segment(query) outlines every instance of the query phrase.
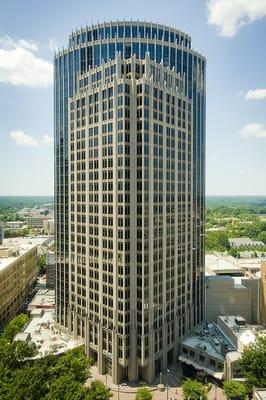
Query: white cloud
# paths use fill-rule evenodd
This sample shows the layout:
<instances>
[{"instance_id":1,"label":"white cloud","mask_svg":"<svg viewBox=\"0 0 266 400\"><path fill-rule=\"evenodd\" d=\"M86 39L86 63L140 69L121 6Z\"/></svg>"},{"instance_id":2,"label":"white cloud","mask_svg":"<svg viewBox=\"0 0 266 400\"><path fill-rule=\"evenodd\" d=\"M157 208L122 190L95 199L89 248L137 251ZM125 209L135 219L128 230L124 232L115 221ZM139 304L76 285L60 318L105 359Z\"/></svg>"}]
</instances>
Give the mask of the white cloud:
<instances>
[{"instance_id":1,"label":"white cloud","mask_svg":"<svg viewBox=\"0 0 266 400\"><path fill-rule=\"evenodd\" d=\"M48 46L50 51L52 52L56 52L58 49L58 44L56 40L52 38L49 41L49 42Z\"/></svg>"},{"instance_id":2,"label":"white cloud","mask_svg":"<svg viewBox=\"0 0 266 400\"><path fill-rule=\"evenodd\" d=\"M51 63L33 54L38 50L37 44L34 42L22 39L15 41L8 36L4 37L0 38L0 82L9 83L15 85L20 85L32 87L46 87L52 84L53 68Z\"/></svg>"},{"instance_id":3,"label":"white cloud","mask_svg":"<svg viewBox=\"0 0 266 400\"><path fill-rule=\"evenodd\" d=\"M249 90L245 95L245 99L250 100L259 100L266 99L266 89L257 89L253 90Z\"/></svg>"},{"instance_id":4,"label":"white cloud","mask_svg":"<svg viewBox=\"0 0 266 400\"><path fill-rule=\"evenodd\" d=\"M207 5L207 9L208 23L216 26L218 30L218 34L221 36L230 37L234 36L241 27L254 21L262 18L266 16L266 0L208 0Z\"/></svg>"},{"instance_id":5,"label":"white cloud","mask_svg":"<svg viewBox=\"0 0 266 400\"><path fill-rule=\"evenodd\" d=\"M264 124L256 123L250 123L252 124L248 124L241 129L240 134L241 136L246 137L265 138L266 138L266 126L262 125Z\"/></svg>"},{"instance_id":6,"label":"white cloud","mask_svg":"<svg viewBox=\"0 0 266 400\"><path fill-rule=\"evenodd\" d=\"M21 130L17 130L19 131L13 131L9 133L9 134L11 138L15 143L16 145L20 146L37 147L38 145L37 141L31 136L26 134Z\"/></svg>"},{"instance_id":7,"label":"white cloud","mask_svg":"<svg viewBox=\"0 0 266 400\"><path fill-rule=\"evenodd\" d=\"M8 50L15 49L19 47L21 47L31 51L37 51L38 49L37 43L33 41L28 41L24 39L21 39L17 41L17 42L7 35L4 37L0 37L0 48Z\"/></svg>"},{"instance_id":8,"label":"white cloud","mask_svg":"<svg viewBox=\"0 0 266 400\"><path fill-rule=\"evenodd\" d=\"M43 140L44 144L52 144L53 142L53 137L47 135L43 135Z\"/></svg>"}]
</instances>

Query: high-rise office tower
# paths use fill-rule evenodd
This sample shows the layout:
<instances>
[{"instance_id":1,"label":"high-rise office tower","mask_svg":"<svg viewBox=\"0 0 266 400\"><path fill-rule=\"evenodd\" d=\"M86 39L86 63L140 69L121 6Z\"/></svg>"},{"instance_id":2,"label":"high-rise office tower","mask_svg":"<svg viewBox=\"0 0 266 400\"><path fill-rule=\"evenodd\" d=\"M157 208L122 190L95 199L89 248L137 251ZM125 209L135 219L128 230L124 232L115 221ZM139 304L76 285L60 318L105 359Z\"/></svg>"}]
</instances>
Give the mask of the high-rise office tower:
<instances>
[{"instance_id":1,"label":"high-rise office tower","mask_svg":"<svg viewBox=\"0 0 266 400\"><path fill-rule=\"evenodd\" d=\"M203 232L205 184L205 59L191 48L190 37L175 29L151 23L133 22L111 22L82 29L70 35L68 48L55 55L55 202L57 263L56 278L56 313L57 323L75 337L84 337L87 352L96 362L100 372L111 374L115 383L123 379L152 381L156 373L165 370L170 363L176 361L180 340L198 323L204 319L204 236Z\"/></svg>"}]
</instances>

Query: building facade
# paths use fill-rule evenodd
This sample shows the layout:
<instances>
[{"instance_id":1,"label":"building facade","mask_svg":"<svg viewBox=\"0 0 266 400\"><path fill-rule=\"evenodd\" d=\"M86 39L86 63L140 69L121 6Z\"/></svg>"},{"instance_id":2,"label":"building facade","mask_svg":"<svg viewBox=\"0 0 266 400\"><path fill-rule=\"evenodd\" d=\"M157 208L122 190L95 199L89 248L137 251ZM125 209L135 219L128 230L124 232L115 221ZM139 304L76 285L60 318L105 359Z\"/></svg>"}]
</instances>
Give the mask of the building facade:
<instances>
[{"instance_id":1,"label":"building facade","mask_svg":"<svg viewBox=\"0 0 266 400\"><path fill-rule=\"evenodd\" d=\"M84 338L88 354L96 361L100 372L111 374L115 383L124 378L134 381L142 378L151 383L156 373L166 370L168 364L176 360L180 341L195 325L204 319L204 237L203 233L205 182L205 59L191 48L190 38L181 32L165 26L150 23L118 22L89 27L70 35L69 47L55 56L55 218L56 244L56 322L74 336Z\"/></svg>"},{"instance_id":2,"label":"building facade","mask_svg":"<svg viewBox=\"0 0 266 400\"><path fill-rule=\"evenodd\" d=\"M38 271L37 267L38 261L38 246L44 242L44 239L32 238L16 238L12 239L4 239L4 244L0 248L0 294L0 328L2 328L8 320L14 316L19 310L23 302L33 286L37 279Z\"/></svg>"}]
</instances>

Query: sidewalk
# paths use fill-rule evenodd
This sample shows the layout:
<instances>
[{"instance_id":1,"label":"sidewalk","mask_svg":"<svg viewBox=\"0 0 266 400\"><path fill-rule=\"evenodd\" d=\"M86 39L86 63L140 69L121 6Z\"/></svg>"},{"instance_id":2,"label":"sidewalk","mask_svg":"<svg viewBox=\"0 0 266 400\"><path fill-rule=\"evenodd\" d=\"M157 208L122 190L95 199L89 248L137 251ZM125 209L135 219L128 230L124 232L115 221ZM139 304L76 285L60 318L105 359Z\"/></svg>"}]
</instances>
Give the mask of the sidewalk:
<instances>
[{"instance_id":1,"label":"sidewalk","mask_svg":"<svg viewBox=\"0 0 266 400\"><path fill-rule=\"evenodd\" d=\"M179 400L183 399L182 390L182 383L181 374L177 366L173 366L168 369L169 372L157 377L152 385L145 385L153 394L153 400ZM132 385L125 383L121 383L120 385L116 385L112 383L112 378L108 375L101 375L95 366L91 366L91 377L87 381L88 386L91 381L96 379L101 381L110 388L113 394L112 400L135 400L136 393L139 388L144 385ZM213 386L208 394L208 400L227 400L221 388ZM158 385L160 382L165 385L168 385L168 391L166 389L162 392L158 390Z\"/></svg>"}]
</instances>

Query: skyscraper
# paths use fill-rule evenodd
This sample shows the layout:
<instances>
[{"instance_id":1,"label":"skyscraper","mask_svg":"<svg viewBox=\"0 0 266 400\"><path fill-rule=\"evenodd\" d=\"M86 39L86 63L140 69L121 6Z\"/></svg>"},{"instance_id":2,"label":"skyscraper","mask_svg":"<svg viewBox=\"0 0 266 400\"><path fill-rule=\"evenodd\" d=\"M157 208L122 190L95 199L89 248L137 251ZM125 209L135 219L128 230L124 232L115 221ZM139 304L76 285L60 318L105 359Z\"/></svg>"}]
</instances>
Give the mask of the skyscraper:
<instances>
[{"instance_id":1,"label":"skyscraper","mask_svg":"<svg viewBox=\"0 0 266 400\"><path fill-rule=\"evenodd\" d=\"M88 355L94 359L101 373L109 373L117 384L123 377L132 381L142 379L151 382L157 373L166 369L168 364L177 360L179 342L204 316L204 237L203 232L205 197L205 59L191 48L191 37L172 28L151 23L133 22L112 22L82 29L69 35L69 47L55 55L55 203L57 264L56 277L56 316L58 324L76 337L84 338Z\"/></svg>"}]
</instances>

